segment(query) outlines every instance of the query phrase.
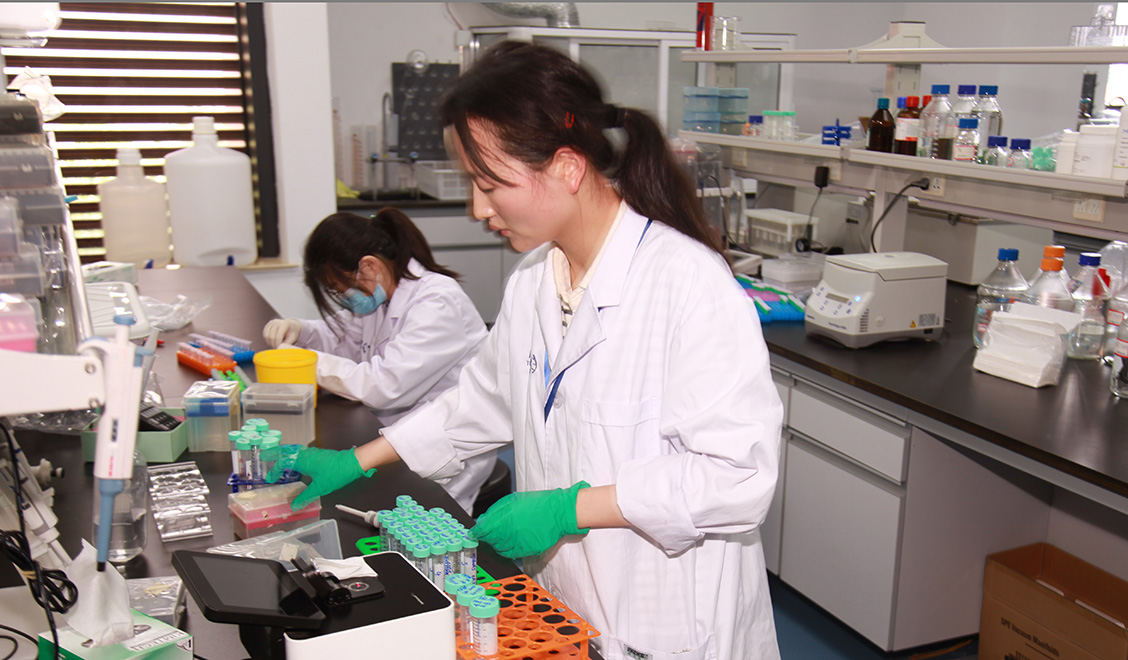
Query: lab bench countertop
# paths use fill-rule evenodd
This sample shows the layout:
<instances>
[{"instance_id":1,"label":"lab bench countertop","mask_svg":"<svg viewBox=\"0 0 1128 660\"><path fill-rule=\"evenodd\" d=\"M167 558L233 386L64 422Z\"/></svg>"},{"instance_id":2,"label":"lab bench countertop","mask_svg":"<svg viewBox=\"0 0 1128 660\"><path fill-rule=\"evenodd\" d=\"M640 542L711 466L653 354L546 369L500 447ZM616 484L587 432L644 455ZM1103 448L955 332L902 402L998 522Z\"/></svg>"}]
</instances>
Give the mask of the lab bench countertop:
<instances>
[{"instance_id":1,"label":"lab bench countertop","mask_svg":"<svg viewBox=\"0 0 1128 660\"><path fill-rule=\"evenodd\" d=\"M189 385L207 377L177 363L175 355L177 342L188 341L188 333L215 330L250 340L255 351L267 348L261 334L264 324L278 315L235 267L142 270L139 274L138 290L141 294L169 302L179 293L193 300L211 299L211 304L186 327L161 334L164 345L158 348L154 371L158 374L167 405L178 406ZM394 509L397 494L410 494L424 507L443 507L469 528L474 522L437 483L418 477L401 463L380 468L371 479L362 479L321 498L321 519L336 518L344 556L356 556L356 541L379 532L359 519L335 510L336 503L362 510ZM59 520L60 541L71 558L79 555L82 538L91 538L93 477L91 464L83 461L79 436L17 431L18 440L33 465L43 457L65 470L65 477L54 480L55 498L53 509ZM126 578L175 575L170 554L177 549L200 550L234 540L227 498L231 460L228 452L183 453L178 460L196 462L210 491L208 497L213 535L163 544L151 516L147 516L147 541L144 552L121 568ZM321 391L316 408L316 445L327 448L347 449L375 438L382 424L365 406ZM245 658L236 626L209 622L189 597L186 628L195 638L195 653L204 658ZM479 547L479 565L496 579L519 574L517 567L485 546ZM21 584L6 561L0 559L0 587ZM253 379L253 364L243 366ZM4 603L0 601L0 620L4 620Z\"/></svg>"},{"instance_id":2,"label":"lab bench countertop","mask_svg":"<svg viewBox=\"0 0 1128 660\"><path fill-rule=\"evenodd\" d=\"M770 353L875 395L920 414L1128 498L1128 404L1111 395L1108 382L1109 368L1099 362L1066 359L1058 385L1036 389L974 370L972 365L975 355L972 333L976 299L976 288L951 282L947 288L945 329L938 340L888 342L861 349L850 349L824 338L806 336L803 323L773 323L762 326Z\"/></svg>"}]
</instances>

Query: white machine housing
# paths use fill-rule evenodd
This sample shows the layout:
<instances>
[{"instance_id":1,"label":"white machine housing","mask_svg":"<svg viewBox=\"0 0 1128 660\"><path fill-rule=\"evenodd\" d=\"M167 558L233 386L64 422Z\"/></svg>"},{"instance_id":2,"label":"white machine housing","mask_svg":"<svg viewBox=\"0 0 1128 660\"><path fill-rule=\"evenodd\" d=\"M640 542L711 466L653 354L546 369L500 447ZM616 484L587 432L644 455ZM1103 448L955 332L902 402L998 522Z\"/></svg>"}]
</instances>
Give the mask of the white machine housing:
<instances>
[{"instance_id":1,"label":"white machine housing","mask_svg":"<svg viewBox=\"0 0 1128 660\"><path fill-rule=\"evenodd\" d=\"M366 557L370 567L384 569L377 572L389 591L383 599L361 603L350 608L354 612L343 614L343 622L324 632L291 631L284 634L286 660L325 660L329 658L355 657L359 653L364 656L395 658L446 659L456 657L454 604L409 562L398 553L386 552ZM395 604L413 598L423 611L407 615Z\"/></svg>"},{"instance_id":2,"label":"white machine housing","mask_svg":"<svg viewBox=\"0 0 1128 660\"><path fill-rule=\"evenodd\" d=\"M944 323L947 263L927 255L910 252L889 252L883 253L827 256L822 279L807 302L805 318L806 334L829 337L850 348L861 348L886 340L918 337L928 339L939 337Z\"/></svg>"}]
</instances>

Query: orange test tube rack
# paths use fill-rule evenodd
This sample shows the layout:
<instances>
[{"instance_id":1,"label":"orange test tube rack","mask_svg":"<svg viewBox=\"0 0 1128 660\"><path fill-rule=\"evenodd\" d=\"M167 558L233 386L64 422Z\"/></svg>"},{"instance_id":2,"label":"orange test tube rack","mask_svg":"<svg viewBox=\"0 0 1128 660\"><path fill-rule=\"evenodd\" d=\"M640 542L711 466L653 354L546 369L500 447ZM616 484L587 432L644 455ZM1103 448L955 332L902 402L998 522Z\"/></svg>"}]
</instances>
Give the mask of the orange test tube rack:
<instances>
[{"instance_id":1,"label":"orange test tube rack","mask_svg":"<svg viewBox=\"0 0 1128 660\"><path fill-rule=\"evenodd\" d=\"M588 659L589 639L601 635L584 620L526 575L521 574L481 584L487 593L499 599L500 609L498 616L498 653L489 659L532 660ZM457 649L460 660L474 660L478 657L470 644L460 643Z\"/></svg>"}]
</instances>

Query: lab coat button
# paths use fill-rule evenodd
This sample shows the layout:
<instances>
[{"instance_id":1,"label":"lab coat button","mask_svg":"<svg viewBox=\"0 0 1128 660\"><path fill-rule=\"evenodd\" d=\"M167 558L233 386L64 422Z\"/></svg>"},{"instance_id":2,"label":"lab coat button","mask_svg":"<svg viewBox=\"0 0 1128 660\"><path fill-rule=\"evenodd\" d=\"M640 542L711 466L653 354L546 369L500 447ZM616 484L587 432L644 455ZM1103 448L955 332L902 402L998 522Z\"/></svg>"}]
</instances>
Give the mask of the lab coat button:
<instances>
[{"instance_id":1,"label":"lab coat button","mask_svg":"<svg viewBox=\"0 0 1128 660\"><path fill-rule=\"evenodd\" d=\"M558 396L556 396L554 401L552 405L554 409L559 409L562 407L563 403L562 397Z\"/></svg>"}]
</instances>

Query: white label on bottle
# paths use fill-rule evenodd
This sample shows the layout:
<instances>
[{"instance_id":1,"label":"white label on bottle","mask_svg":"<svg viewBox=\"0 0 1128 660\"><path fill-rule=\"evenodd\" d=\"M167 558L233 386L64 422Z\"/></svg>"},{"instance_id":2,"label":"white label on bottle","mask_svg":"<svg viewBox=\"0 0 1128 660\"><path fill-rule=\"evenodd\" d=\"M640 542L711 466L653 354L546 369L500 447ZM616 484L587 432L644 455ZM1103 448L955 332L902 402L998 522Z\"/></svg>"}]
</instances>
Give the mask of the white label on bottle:
<instances>
[{"instance_id":1,"label":"white label on bottle","mask_svg":"<svg viewBox=\"0 0 1128 660\"><path fill-rule=\"evenodd\" d=\"M1125 312L1120 310L1109 308L1107 315L1107 321L1109 325L1118 327L1122 323L1126 316Z\"/></svg>"},{"instance_id":2,"label":"white label on bottle","mask_svg":"<svg viewBox=\"0 0 1128 660\"><path fill-rule=\"evenodd\" d=\"M977 149L977 145L973 144L968 145L956 144L953 150L953 160L958 161L965 161L972 162L976 160Z\"/></svg>"},{"instance_id":3,"label":"white label on bottle","mask_svg":"<svg viewBox=\"0 0 1128 660\"><path fill-rule=\"evenodd\" d=\"M895 140L902 141L917 141L920 135L920 119L916 118L896 118Z\"/></svg>"},{"instance_id":4,"label":"white label on bottle","mask_svg":"<svg viewBox=\"0 0 1128 660\"><path fill-rule=\"evenodd\" d=\"M1115 349L1115 355L1124 359L1128 359L1128 341L1118 338L1117 343Z\"/></svg>"}]
</instances>

